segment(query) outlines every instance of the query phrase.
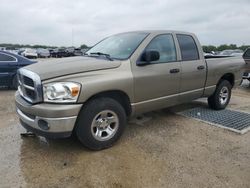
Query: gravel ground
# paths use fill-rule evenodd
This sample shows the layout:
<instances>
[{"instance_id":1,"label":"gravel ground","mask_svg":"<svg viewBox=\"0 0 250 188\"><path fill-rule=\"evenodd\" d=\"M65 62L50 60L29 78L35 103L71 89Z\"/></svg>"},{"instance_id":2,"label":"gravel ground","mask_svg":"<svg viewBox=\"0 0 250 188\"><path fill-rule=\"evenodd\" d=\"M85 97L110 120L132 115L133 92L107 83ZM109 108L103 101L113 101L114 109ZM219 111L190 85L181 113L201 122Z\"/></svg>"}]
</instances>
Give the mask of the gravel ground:
<instances>
[{"instance_id":1,"label":"gravel ground","mask_svg":"<svg viewBox=\"0 0 250 188\"><path fill-rule=\"evenodd\" d=\"M146 114L143 120L134 120L129 123L121 140L113 148L97 152L90 151L81 146L75 139L48 140L41 137L20 138L20 133L25 131L20 125L15 113L14 98L14 91L8 91L0 90L0 97L0 178L0 187L172 187L235 187L245 188L250 187L250 132L241 135L188 118L177 115L173 112L199 105L207 105L201 100L172 108ZM229 108L250 112L250 87L233 90L233 96Z\"/></svg>"}]
</instances>

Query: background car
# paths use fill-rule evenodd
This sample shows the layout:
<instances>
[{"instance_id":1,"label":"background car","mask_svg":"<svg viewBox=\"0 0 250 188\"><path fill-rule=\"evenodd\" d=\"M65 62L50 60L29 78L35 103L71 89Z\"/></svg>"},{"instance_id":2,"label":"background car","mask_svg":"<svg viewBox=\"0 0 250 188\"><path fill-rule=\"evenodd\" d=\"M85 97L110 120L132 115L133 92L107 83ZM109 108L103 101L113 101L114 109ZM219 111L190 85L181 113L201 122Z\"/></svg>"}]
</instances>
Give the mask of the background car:
<instances>
[{"instance_id":1,"label":"background car","mask_svg":"<svg viewBox=\"0 0 250 188\"><path fill-rule=\"evenodd\" d=\"M38 48L37 51L36 51L39 58L46 58L50 57L50 51L48 49Z\"/></svg>"},{"instance_id":2,"label":"background car","mask_svg":"<svg viewBox=\"0 0 250 188\"><path fill-rule=\"evenodd\" d=\"M244 52L242 51L244 50L237 49L232 51L234 52L230 55L235 56L242 56Z\"/></svg>"},{"instance_id":3,"label":"background car","mask_svg":"<svg viewBox=\"0 0 250 188\"><path fill-rule=\"evenodd\" d=\"M23 56L29 58L37 58L38 57L37 53L35 49L26 48L21 54Z\"/></svg>"},{"instance_id":4,"label":"background car","mask_svg":"<svg viewBox=\"0 0 250 188\"><path fill-rule=\"evenodd\" d=\"M234 49L236 50L223 50L221 53L220 51L220 55L235 56L242 56L243 55L243 51L239 49Z\"/></svg>"},{"instance_id":5,"label":"background car","mask_svg":"<svg viewBox=\"0 0 250 188\"><path fill-rule=\"evenodd\" d=\"M74 51L74 56L79 56L83 55L83 54L80 48L76 48Z\"/></svg>"},{"instance_id":6,"label":"background car","mask_svg":"<svg viewBox=\"0 0 250 188\"><path fill-rule=\"evenodd\" d=\"M84 53L86 52L91 48L83 48L85 49L81 49L82 54L86 54Z\"/></svg>"},{"instance_id":7,"label":"background car","mask_svg":"<svg viewBox=\"0 0 250 188\"><path fill-rule=\"evenodd\" d=\"M16 73L19 68L35 63L35 61L32 61L26 58L16 54L11 53L6 51L1 51L0 49L0 87L7 87L17 89L17 80Z\"/></svg>"},{"instance_id":8,"label":"background car","mask_svg":"<svg viewBox=\"0 0 250 188\"><path fill-rule=\"evenodd\" d=\"M51 51L51 56L54 57L59 57L59 58L63 57L67 57L67 51L66 53L65 48L55 48L57 49L53 49L52 53Z\"/></svg>"},{"instance_id":9,"label":"background car","mask_svg":"<svg viewBox=\"0 0 250 188\"><path fill-rule=\"evenodd\" d=\"M230 56L233 52L233 50L224 50L222 51L221 51L219 55L225 55Z\"/></svg>"},{"instance_id":10,"label":"background car","mask_svg":"<svg viewBox=\"0 0 250 188\"><path fill-rule=\"evenodd\" d=\"M248 72L244 72L243 77L242 75L242 79L246 79L246 80L250 81L250 73Z\"/></svg>"},{"instance_id":11,"label":"background car","mask_svg":"<svg viewBox=\"0 0 250 188\"><path fill-rule=\"evenodd\" d=\"M25 49L21 48L22 49L19 49L17 53L18 55L22 55L22 53L23 53Z\"/></svg>"},{"instance_id":12,"label":"background car","mask_svg":"<svg viewBox=\"0 0 250 188\"><path fill-rule=\"evenodd\" d=\"M70 47L65 49L66 53L66 56L69 57L74 56L75 47L74 49L74 47Z\"/></svg>"}]
</instances>

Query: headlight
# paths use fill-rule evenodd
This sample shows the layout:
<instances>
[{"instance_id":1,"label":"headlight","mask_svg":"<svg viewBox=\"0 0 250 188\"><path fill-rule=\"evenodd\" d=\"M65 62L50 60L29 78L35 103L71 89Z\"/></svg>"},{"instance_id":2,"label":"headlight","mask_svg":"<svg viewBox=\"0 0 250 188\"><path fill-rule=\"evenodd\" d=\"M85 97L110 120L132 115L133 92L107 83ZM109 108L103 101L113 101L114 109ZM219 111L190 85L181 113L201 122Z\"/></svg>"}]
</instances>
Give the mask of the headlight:
<instances>
[{"instance_id":1,"label":"headlight","mask_svg":"<svg viewBox=\"0 0 250 188\"><path fill-rule=\"evenodd\" d=\"M55 82L57 83L52 83L46 84L43 86L44 102L48 102L63 103L72 102L76 102L78 98L80 92L81 86L80 84L72 82Z\"/></svg>"}]
</instances>

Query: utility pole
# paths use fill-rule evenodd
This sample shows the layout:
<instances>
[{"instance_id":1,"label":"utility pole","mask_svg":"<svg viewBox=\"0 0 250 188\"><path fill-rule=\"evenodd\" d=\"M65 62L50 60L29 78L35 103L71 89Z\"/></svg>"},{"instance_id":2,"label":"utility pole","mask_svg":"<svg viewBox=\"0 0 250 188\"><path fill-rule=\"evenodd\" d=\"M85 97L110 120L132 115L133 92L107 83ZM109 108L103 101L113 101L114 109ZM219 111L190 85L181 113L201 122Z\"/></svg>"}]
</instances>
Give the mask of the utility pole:
<instances>
[{"instance_id":1,"label":"utility pole","mask_svg":"<svg viewBox=\"0 0 250 188\"><path fill-rule=\"evenodd\" d=\"M74 45L74 32L72 27L72 48Z\"/></svg>"}]
</instances>

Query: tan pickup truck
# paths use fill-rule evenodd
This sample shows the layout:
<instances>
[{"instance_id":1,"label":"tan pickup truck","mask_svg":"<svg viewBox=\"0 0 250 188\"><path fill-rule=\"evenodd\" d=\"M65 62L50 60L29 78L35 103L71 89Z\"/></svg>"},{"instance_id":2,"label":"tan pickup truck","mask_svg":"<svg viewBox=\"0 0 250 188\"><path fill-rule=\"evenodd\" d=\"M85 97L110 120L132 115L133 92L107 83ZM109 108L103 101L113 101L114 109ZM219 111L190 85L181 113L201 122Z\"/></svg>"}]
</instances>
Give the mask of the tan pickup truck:
<instances>
[{"instance_id":1,"label":"tan pickup truck","mask_svg":"<svg viewBox=\"0 0 250 188\"><path fill-rule=\"evenodd\" d=\"M19 87L15 97L17 110L22 126L29 131L42 136L55 138L60 137L69 137L74 132L83 145L94 150L104 149L113 145L123 133L128 118L142 113L191 101L203 97L207 97L209 106L216 110L224 109L230 101L232 87L240 83L246 63L243 58L231 57L217 57L205 59L201 46L196 36L191 33L175 31L137 31L118 34L106 38L87 51L84 56L67 58L38 63L18 70L18 77Z\"/></svg>"}]
</instances>

